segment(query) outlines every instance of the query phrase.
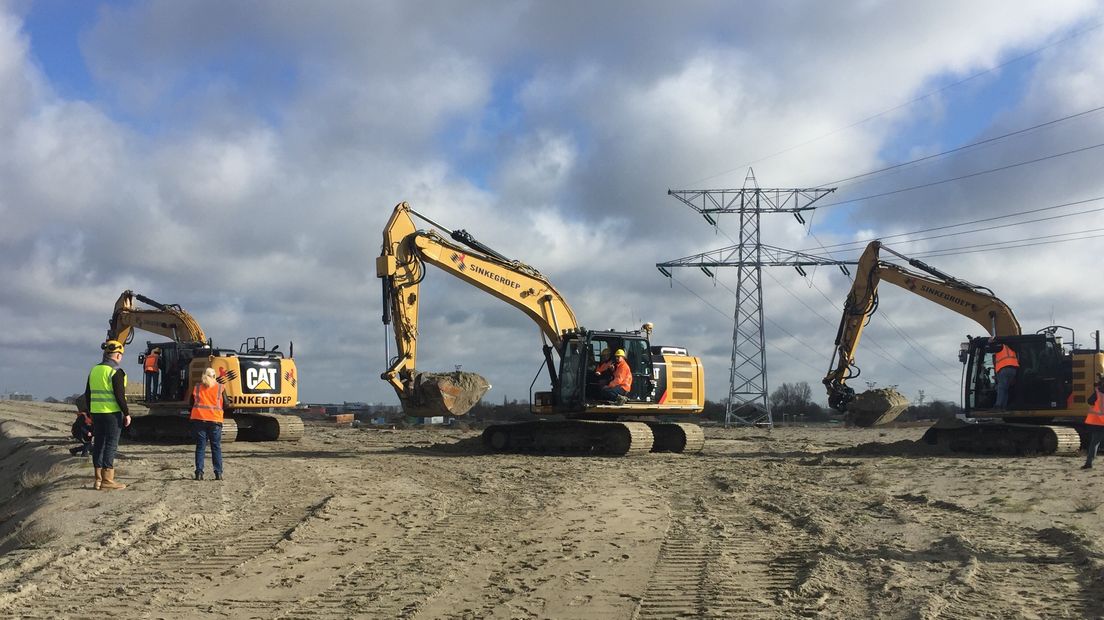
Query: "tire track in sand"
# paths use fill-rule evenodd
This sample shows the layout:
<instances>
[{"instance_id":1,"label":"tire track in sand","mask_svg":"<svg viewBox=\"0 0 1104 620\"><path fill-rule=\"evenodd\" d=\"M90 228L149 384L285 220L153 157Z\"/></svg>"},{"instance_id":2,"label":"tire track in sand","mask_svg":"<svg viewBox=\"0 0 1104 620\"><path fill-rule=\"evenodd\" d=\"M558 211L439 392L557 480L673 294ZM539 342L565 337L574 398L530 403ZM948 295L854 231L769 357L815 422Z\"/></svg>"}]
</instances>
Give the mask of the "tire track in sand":
<instances>
[{"instance_id":1,"label":"tire track in sand","mask_svg":"<svg viewBox=\"0 0 1104 620\"><path fill-rule=\"evenodd\" d=\"M494 492L480 491L475 495L459 496L455 489L441 493L420 510L429 516L408 523L400 536L389 539L377 548L361 550L371 558L347 571L327 589L284 610L276 617L297 620L333 619L354 617L375 618L414 618L433 605L442 594L451 590L457 583L475 581L501 564L493 555L495 549L475 543L470 533L474 524L480 524L481 539L511 540L531 531L533 520L544 513L546 506L557 499L562 492L558 487L537 492L524 479L506 480L498 479L499 486ZM456 609L455 614L478 617L473 610ZM479 489L485 484L478 476L469 480Z\"/></svg>"},{"instance_id":2,"label":"tire track in sand","mask_svg":"<svg viewBox=\"0 0 1104 620\"><path fill-rule=\"evenodd\" d=\"M1040 530L1012 524L948 502L932 501L921 495L895 495L892 508L936 531L948 534L938 543L942 549L957 557L945 583L929 596L921 617L955 619L1020 617L1027 615L1076 618L1101 616L1104 612L1104 600L1094 568L1078 557L1069 540L1054 536L1055 530Z\"/></svg>"},{"instance_id":3,"label":"tire track in sand","mask_svg":"<svg viewBox=\"0 0 1104 620\"><path fill-rule=\"evenodd\" d=\"M116 532L105 537L105 545L74 557L58 557L29 577L33 587L21 587L0 611L0 617L51 619L80 616L83 610L94 609L121 617L133 617L136 606L156 601L177 608L170 615L176 617L195 615L196 606L175 604L185 597L189 581L211 579L273 548L300 524L310 518L321 499L283 485L273 489L264 483L264 476L244 459L235 469L235 488L219 484L211 496L196 498L202 513L193 512L179 516L164 507L152 522L144 521L136 531L132 525L124 538ZM53 579L59 574L68 576L63 582ZM244 494L237 490L239 486L248 490ZM194 484L180 479L180 484Z\"/></svg>"},{"instance_id":4,"label":"tire track in sand","mask_svg":"<svg viewBox=\"0 0 1104 620\"><path fill-rule=\"evenodd\" d=\"M706 476L695 485L671 496L671 522L647 588L634 616L641 620L677 618L757 618L781 612L783 600L791 610L813 609L794 597L816 552L811 536L796 528L774 513L757 507L750 500L734 495L724 481L698 471L672 474Z\"/></svg>"}]
</instances>

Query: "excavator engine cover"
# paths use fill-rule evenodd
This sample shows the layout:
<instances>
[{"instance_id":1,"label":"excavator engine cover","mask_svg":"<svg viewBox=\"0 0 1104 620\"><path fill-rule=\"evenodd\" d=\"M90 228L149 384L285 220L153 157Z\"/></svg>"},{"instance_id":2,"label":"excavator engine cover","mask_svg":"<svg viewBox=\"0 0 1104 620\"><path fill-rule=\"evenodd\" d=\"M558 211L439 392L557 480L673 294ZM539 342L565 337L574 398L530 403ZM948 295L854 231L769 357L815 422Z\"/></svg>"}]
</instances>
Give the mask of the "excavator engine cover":
<instances>
[{"instance_id":1,"label":"excavator engine cover","mask_svg":"<svg viewBox=\"0 0 1104 620\"><path fill-rule=\"evenodd\" d=\"M862 392L847 404L848 419L857 426L866 428L886 424L893 421L908 407L909 403L906 397L896 390L891 388L880 388Z\"/></svg>"},{"instance_id":2,"label":"excavator engine cover","mask_svg":"<svg viewBox=\"0 0 1104 620\"><path fill-rule=\"evenodd\" d=\"M485 378L475 373L457 371L448 373L419 372L415 375L413 383L413 396L402 399L404 413L409 416L420 417L428 417L446 415L461 416L467 413L491 387Z\"/></svg>"}]
</instances>

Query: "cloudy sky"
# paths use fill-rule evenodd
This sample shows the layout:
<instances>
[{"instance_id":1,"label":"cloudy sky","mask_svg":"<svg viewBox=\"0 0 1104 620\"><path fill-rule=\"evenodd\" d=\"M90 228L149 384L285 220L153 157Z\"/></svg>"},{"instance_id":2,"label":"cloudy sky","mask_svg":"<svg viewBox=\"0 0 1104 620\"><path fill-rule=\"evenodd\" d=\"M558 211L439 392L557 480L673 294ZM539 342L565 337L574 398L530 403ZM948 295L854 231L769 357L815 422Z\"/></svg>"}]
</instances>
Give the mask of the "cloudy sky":
<instances>
[{"instance_id":1,"label":"cloudy sky","mask_svg":"<svg viewBox=\"0 0 1104 620\"><path fill-rule=\"evenodd\" d=\"M379 377L387 358L374 260L389 211L400 201L546 273L588 327L630 329L652 320L656 343L682 345L704 358L710 399L728 394L736 269L676 270L669 281L654 264L731 245L740 230L736 216L721 216L715 229L666 190L741 187L750 166L762 187L839 187L803 225L787 214L763 218L764 243L853 259L871 238L994 291L1014 309L1027 332L1053 323L1072 327L1081 341L1101 327L1099 259L1104 225L1104 14L1101 1L749 2L329 2L0 0L0 390L59 396L78 391L98 353L113 302L125 288L191 311L218 345L235 348L246 336L265 335L270 345L294 340L303 401L398 401ZM495 385L488 399L525 399L541 361L539 332L521 313L437 271L423 283L420 369L480 371ZM981 327L887 285L857 357L865 380L898 385L907 395L958 401L958 343ZM763 274L769 384L807 380L819 394L849 281L839 270L775 268ZM139 373L133 346L125 368Z\"/></svg>"}]
</instances>

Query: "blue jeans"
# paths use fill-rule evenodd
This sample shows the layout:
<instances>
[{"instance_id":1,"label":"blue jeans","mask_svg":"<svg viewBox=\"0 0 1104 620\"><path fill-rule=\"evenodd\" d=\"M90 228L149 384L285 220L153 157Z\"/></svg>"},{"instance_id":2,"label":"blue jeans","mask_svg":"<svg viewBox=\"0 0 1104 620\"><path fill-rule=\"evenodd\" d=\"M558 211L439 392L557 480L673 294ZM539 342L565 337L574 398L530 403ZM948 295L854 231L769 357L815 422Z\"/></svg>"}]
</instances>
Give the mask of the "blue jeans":
<instances>
[{"instance_id":1,"label":"blue jeans","mask_svg":"<svg viewBox=\"0 0 1104 620\"><path fill-rule=\"evenodd\" d=\"M998 409L1007 409L1010 390L1016 375L1017 368L1012 366L1006 366L996 373L997 391L996 401L994 407Z\"/></svg>"},{"instance_id":2,"label":"blue jeans","mask_svg":"<svg viewBox=\"0 0 1104 620\"><path fill-rule=\"evenodd\" d=\"M101 468L113 469L113 462L118 446L122 425L122 413L96 413L91 415L93 422L93 431L92 454L94 467Z\"/></svg>"},{"instance_id":3,"label":"blue jeans","mask_svg":"<svg viewBox=\"0 0 1104 620\"><path fill-rule=\"evenodd\" d=\"M1099 447L1104 439L1104 427L1092 425L1088 425L1088 429L1090 433L1090 437L1087 449L1087 457L1085 465L1091 467Z\"/></svg>"},{"instance_id":4,"label":"blue jeans","mask_svg":"<svg viewBox=\"0 0 1104 620\"><path fill-rule=\"evenodd\" d=\"M214 474L221 475L223 468L221 446L222 424L218 423L198 420L192 420L191 424L193 436L196 440L195 461L195 471L200 473L204 472L204 461L206 446L210 442Z\"/></svg>"},{"instance_id":5,"label":"blue jeans","mask_svg":"<svg viewBox=\"0 0 1104 620\"><path fill-rule=\"evenodd\" d=\"M619 386L613 388L607 387L600 388L600 394L603 399L609 401L616 401L618 396L626 396L627 392L623 387Z\"/></svg>"},{"instance_id":6,"label":"blue jeans","mask_svg":"<svg viewBox=\"0 0 1104 620\"><path fill-rule=\"evenodd\" d=\"M146 400L149 401L157 400L160 386L160 377L159 372L145 372L145 388Z\"/></svg>"}]
</instances>

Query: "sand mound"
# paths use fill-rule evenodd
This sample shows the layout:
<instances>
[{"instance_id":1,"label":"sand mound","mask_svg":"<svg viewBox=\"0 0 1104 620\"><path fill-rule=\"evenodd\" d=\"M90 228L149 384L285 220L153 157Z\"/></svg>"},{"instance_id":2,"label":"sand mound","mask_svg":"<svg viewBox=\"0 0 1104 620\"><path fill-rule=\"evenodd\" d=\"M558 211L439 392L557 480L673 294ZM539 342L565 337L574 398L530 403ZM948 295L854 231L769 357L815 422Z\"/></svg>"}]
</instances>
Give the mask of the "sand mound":
<instances>
[{"instance_id":1,"label":"sand mound","mask_svg":"<svg viewBox=\"0 0 1104 620\"><path fill-rule=\"evenodd\" d=\"M841 448L824 453L827 454L845 456L927 456L945 454L946 451L936 446L930 445L920 440L900 440L893 442L869 442L850 447Z\"/></svg>"}]
</instances>

